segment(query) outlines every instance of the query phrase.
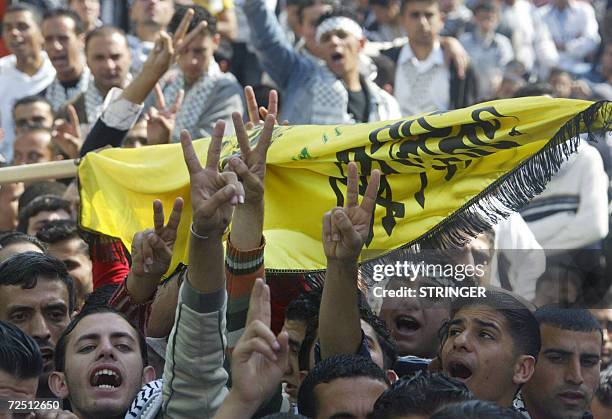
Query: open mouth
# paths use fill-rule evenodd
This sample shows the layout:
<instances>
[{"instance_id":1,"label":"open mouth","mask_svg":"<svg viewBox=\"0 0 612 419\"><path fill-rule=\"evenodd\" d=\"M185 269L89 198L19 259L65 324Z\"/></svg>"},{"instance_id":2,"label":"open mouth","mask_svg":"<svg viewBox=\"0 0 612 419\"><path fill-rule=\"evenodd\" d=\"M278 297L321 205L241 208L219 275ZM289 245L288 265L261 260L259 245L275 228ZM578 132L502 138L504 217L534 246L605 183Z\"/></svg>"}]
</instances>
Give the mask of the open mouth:
<instances>
[{"instance_id":1,"label":"open mouth","mask_svg":"<svg viewBox=\"0 0 612 419\"><path fill-rule=\"evenodd\" d=\"M461 380L465 380L469 379L472 375L472 370L468 366L461 362L457 361L452 361L448 366L448 373L452 378L456 378Z\"/></svg>"},{"instance_id":2,"label":"open mouth","mask_svg":"<svg viewBox=\"0 0 612 419\"><path fill-rule=\"evenodd\" d=\"M416 331L421 328L420 324L414 317L406 315L401 315L395 318L395 325L397 330L401 332L411 333Z\"/></svg>"},{"instance_id":3,"label":"open mouth","mask_svg":"<svg viewBox=\"0 0 612 419\"><path fill-rule=\"evenodd\" d=\"M98 369L93 372L90 378L90 384L94 387L102 389L112 389L120 387L122 382L122 378L119 373L110 369Z\"/></svg>"},{"instance_id":4,"label":"open mouth","mask_svg":"<svg viewBox=\"0 0 612 419\"><path fill-rule=\"evenodd\" d=\"M336 52L331 55L331 59L333 63L338 63L343 60L344 57L342 53Z\"/></svg>"},{"instance_id":5,"label":"open mouth","mask_svg":"<svg viewBox=\"0 0 612 419\"><path fill-rule=\"evenodd\" d=\"M66 64L67 62L68 61L66 56L64 55L59 55L52 58L51 59L52 63L57 65L58 64Z\"/></svg>"}]
</instances>

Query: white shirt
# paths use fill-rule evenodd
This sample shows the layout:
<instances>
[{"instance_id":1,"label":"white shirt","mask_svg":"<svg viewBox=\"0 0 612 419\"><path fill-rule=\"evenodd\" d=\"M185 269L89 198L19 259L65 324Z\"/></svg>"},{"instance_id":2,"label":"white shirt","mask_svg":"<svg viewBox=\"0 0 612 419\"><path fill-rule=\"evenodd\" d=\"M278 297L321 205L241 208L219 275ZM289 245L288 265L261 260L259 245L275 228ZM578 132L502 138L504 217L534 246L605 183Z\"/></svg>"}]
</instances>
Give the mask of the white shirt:
<instances>
[{"instance_id":1,"label":"white shirt","mask_svg":"<svg viewBox=\"0 0 612 419\"><path fill-rule=\"evenodd\" d=\"M14 124L12 112L13 105L17 100L26 96L38 94L45 90L52 82L56 76L56 72L45 52L40 52L43 56L43 63L38 72L30 76L16 69L16 58L13 54L0 59L0 126L4 131L5 135L4 139L0 144L0 152L5 156L8 161L11 161L13 156L13 144L15 135L14 130Z\"/></svg>"},{"instance_id":2,"label":"white shirt","mask_svg":"<svg viewBox=\"0 0 612 419\"><path fill-rule=\"evenodd\" d=\"M396 68L394 94L400 106L403 117L436 110L444 111L449 109L450 103L450 73L444 62L443 50L437 42L432 51L425 60L421 61L416 58L409 44L404 45L400 52Z\"/></svg>"},{"instance_id":3,"label":"white shirt","mask_svg":"<svg viewBox=\"0 0 612 419\"><path fill-rule=\"evenodd\" d=\"M558 65L562 68L569 71L580 71L574 66L584 61L585 57L594 52L600 41L600 37L598 31L598 25L593 7L586 2L570 0L568 6L562 10L558 9L552 4L548 4L540 9L541 15L550 32L556 44L565 44L565 51L559 51L560 60Z\"/></svg>"}]
</instances>

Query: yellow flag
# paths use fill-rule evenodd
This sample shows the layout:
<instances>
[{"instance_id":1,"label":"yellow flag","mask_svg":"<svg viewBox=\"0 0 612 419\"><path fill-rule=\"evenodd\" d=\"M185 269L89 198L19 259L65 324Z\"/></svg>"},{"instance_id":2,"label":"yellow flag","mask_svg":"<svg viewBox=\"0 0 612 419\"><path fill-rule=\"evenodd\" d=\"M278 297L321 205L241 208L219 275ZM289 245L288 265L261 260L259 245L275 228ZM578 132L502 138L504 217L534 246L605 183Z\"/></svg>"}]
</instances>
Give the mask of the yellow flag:
<instances>
[{"instance_id":1,"label":"yellow flag","mask_svg":"<svg viewBox=\"0 0 612 419\"><path fill-rule=\"evenodd\" d=\"M458 110L426 114L394 121L340 126L292 126L275 128L272 144L268 152L265 192L265 266L273 270L299 271L325 269L325 259L321 243L322 215L333 207L343 205L346 192L346 168L350 161L358 162L360 173L360 194L364 194L371 169L379 169L383 172L373 223L365 247L383 251L423 244L454 244L460 239L459 232L475 233L481 231L502 217L526 204L533 195L539 193L560 165L577 146L579 133L602 131L610 126L612 103L532 97L489 102ZM189 226L191 221L189 179L179 143L134 149L113 149L88 154L79 166L81 193L81 224L84 228L121 239L129 250L134 232L152 227L152 200L161 198L168 217L174 198L182 195L186 204L175 249L173 268L180 261L186 262ZM235 137L225 137L221 160L239 152ZM205 163L209 138L193 142L199 157ZM251 144L256 143L260 130L250 132Z\"/></svg>"}]
</instances>

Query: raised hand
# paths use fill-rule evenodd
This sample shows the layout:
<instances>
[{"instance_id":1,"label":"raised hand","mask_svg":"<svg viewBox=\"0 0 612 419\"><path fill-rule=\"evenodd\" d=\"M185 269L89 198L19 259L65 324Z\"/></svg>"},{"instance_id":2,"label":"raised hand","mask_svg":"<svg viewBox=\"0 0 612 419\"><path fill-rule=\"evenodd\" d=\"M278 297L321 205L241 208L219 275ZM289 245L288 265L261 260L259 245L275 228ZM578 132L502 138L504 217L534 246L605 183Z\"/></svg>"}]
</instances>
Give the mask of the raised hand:
<instances>
[{"instance_id":1,"label":"raised hand","mask_svg":"<svg viewBox=\"0 0 612 419\"><path fill-rule=\"evenodd\" d=\"M69 122L62 119L57 119L54 123L52 134L52 142L69 158L73 159L78 157L82 142L79 118L75 109L71 103L66 106L68 114Z\"/></svg>"},{"instance_id":2,"label":"raised hand","mask_svg":"<svg viewBox=\"0 0 612 419\"><path fill-rule=\"evenodd\" d=\"M218 121L214 128L208 151L206 166L202 167L193 146L191 137L185 129L181 133L181 142L184 158L190 175L191 195L191 202L193 214L193 225L194 233L201 236L216 235L222 235L231 221L234 206L239 203L244 203L244 190L235 173L229 171L221 173L218 171L222 139L226 124L222 121Z\"/></svg>"},{"instance_id":3,"label":"raised hand","mask_svg":"<svg viewBox=\"0 0 612 419\"><path fill-rule=\"evenodd\" d=\"M249 120L246 125L247 130L253 129L254 127L262 124L268 115L273 115L275 118L275 124L278 111L278 94L276 90L271 90L269 94L268 109L262 106L258 106L255 94L253 88L250 86L246 86L244 90Z\"/></svg>"},{"instance_id":4,"label":"raised hand","mask_svg":"<svg viewBox=\"0 0 612 419\"><path fill-rule=\"evenodd\" d=\"M323 218L323 242L325 254L328 260L356 261L367 237L375 206L376 198L380 181L380 170L372 171L361 205L358 205L359 186L358 181L357 166L355 162L351 162L348 166L346 206L343 208L337 207L326 213Z\"/></svg>"},{"instance_id":5,"label":"raised hand","mask_svg":"<svg viewBox=\"0 0 612 419\"><path fill-rule=\"evenodd\" d=\"M275 122L275 115L271 114L267 115L266 119L257 144L255 148L251 149L248 136L240 114L236 112L232 114L232 117L237 138L241 152L241 158L233 157L229 162L229 168L237 174L242 179L246 195L246 203L249 204L257 203L263 199L264 183L266 164L267 151L271 143L271 139Z\"/></svg>"},{"instance_id":6,"label":"raised hand","mask_svg":"<svg viewBox=\"0 0 612 419\"><path fill-rule=\"evenodd\" d=\"M232 354L232 388L231 393L233 398L242 404L256 410L271 394L279 384L288 362L288 336L287 332L282 332L276 337L270 329L271 315L269 287L258 277L253 287L250 299L245 331L236 346Z\"/></svg>"},{"instance_id":7,"label":"raised hand","mask_svg":"<svg viewBox=\"0 0 612 419\"><path fill-rule=\"evenodd\" d=\"M162 203L158 200L153 201L154 219L154 228L135 233L132 243L132 250L131 254L132 262L131 270L133 274L139 277L155 277L157 282L168 269L171 263L173 248L177 236L177 232L183 207L183 198L176 198L168 223L164 226L164 212Z\"/></svg>"},{"instance_id":8,"label":"raised hand","mask_svg":"<svg viewBox=\"0 0 612 419\"><path fill-rule=\"evenodd\" d=\"M146 115L147 125L147 145L164 144L171 142L171 137L175 127L176 117L182 103L184 96L184 91L180 90L173 104L167 109L161 86L157 83L154 90L155 94L157 107L150 107Z\"/></svg>"}]
</instances>

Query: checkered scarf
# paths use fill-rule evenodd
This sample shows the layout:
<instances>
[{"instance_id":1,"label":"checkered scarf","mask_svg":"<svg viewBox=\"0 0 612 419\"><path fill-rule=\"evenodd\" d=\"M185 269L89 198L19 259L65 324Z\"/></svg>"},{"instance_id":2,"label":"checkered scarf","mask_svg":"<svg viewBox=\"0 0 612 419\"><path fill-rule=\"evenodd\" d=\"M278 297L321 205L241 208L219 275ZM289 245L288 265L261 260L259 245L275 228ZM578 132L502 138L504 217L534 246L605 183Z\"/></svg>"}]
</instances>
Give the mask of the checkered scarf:
<instances>
[{"instance_id":1,"label":"checkered scarf","mask_svg":"<svg viewBox=\"0 0 612 419\"><path fill-rule=\"evenodd\" d=\"M50 86L47 88L46 95L47 100L51 103L53 111L56 112L67 102L73 100L76 96L88 90L91 74L88 67L84 67L83 72L78 82L75 86L66 88L61 83L56 77Z\"/></svg>"},{"instance_id":2,"label":"checkered scarf","mask_svg":"<svg viewBox=\"0 0 612 419\"><path fill-rule=\"evenodd\" d=\"M311 123L324 125L331 124L349 124L355 122L353 118L348 112L348 103L349 99L348 92L343 82L339 79L326 67L321 66L316 79L312 86L313 104Z\"/></svg>"},{"instance_id":3,"label":"checkered scarf","mask_svg":"<svg viewBox=\"0 0 612 419\"><path fill-rule=\"evenodd\" d=\"M175 101L179 91L182 89L186 92L183 103L177 114L173 138L178 139L182 129L188 130L192 136L196 137L200 136L198 129L198 122L201 117L203 109L210 98L210 94L216 83L223 75L217 63L212 59L207 70L189 89L185 89L185 81L182 72L178 71L175 77L170 79L163 90L164 97L166 104L170 105Z\"/></svg>"}]
</instances>

